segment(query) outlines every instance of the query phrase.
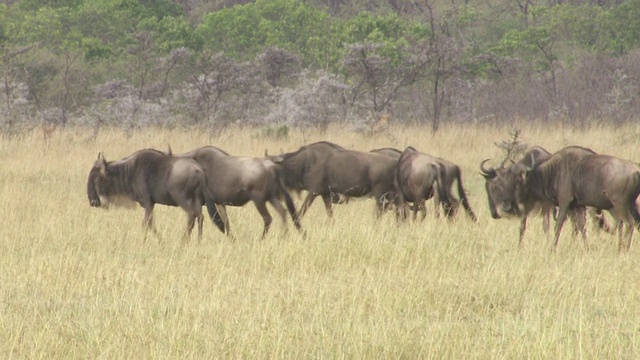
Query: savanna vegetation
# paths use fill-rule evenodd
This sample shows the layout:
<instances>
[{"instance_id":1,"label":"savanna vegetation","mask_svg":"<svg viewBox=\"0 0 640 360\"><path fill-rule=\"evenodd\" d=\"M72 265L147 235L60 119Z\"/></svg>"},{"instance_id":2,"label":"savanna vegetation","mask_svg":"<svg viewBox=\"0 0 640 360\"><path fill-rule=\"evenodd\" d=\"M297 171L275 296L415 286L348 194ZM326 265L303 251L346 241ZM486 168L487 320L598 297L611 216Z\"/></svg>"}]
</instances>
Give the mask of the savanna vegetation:
<instances>
[{"instance_id":1,"label":"savanna vegetation","mask_svg":"<svg viewBox=\"0 0 640 360\"><path fill-rule=\"evenodd\" d=\"M326 127L332 123L349 124L350 129L364 131L379 118L387 115L391 123L425 124L436 132L442 123L503 123L516 119L583 126L601 121L620 123L637 120L640 107L638 99L640 27L640 1L591 1L493 0L489 1L321 0L216 0L150 0L11 0L0 4L0 131L10 135L39 126L51 127L75 125L99 129L116 126L130 131L152 125L176 128L197 125L219 130L231 124L284 125L290 127Z\"/></svg>"},{"instance_id":2,"label":"savanna vegetation","mask_svg":"<svg viewBox=\"0 0 640 360\"><path fill-rule=\"evenodd\" d=\"M618 253L616 237L589 227L590 249L566 230L554 254L539 222L532 218L522 248L516 247L519 220L491 220L478 164L489 157L497 164L525 144L545 146L550 152L574 143L637 162L640 67L640 0L552 1L256 0L45 0L11 0L0 3L0 330L0 358L636 358L640 357L640 293L637 244L627 253ZM462 215L451 221L429 215L424 222L397 224L390 213L376 220L371 200L356 200L336 207L334 220L328 220L322 205L315 203L303 220L306 237L275 224L265 240L258 239L263 223L251 206L228 209L236 242L224 237L206 220L204 241L181 244L185 212L158 205L153 214L163 242L150 236L145 243L141 209L94 209L89 206L86 191L87 173L100 151L111 161L146 147L184 152L209 143L237 155L257 156L291 150L320 139L358 150L409 145L460 164L478 224Z\"/></svg>"},{"instance_id":3,"label":"savanna vegetation","mask_svg":"<svg viewBox=\"0 0 640 360\"><path fill-rule=\"evenodd\" d=\"M506 148L538 144L552 151L571 144L582 144L595 150L638 161L639 127L632 125L557 129L546 126L520 123L518 138L512 138L512 126L443 124L435 137L424 125L362 135L333 125L323 131L313 129L265 130L261 127L228 128L215 133L205 129L105 129L97 135L90 129L73 128L25 132L0 142L0 219L0 329L0 357L5 358L564 358L601 358L632 359L640 356L640 292L637 241L628 253L618 253L616 237L589 227L590 249L585 249L580 238L565 230L557 252L552 253L539 219L531 219L523 249L517 247L518 220L490 218L482 177L477 173L480 160L491 157L496 164L504 158ZM143 243L142 208L99 210L89 206L86 191L86 177L99 151L113 161L144 147L165 148L168 143L178 153L211 143L238 155L261 156L266 148L272 153L292 150L316 140L329 140L353 149L367 150L383 146L414 146L427 153L444 157L461 165L471 205L480 219L476 224L463 214L451 221L435 218L432 211L425 221L397 225L391 214L375 219L373 201L363 199L336 206L334 220L328 220L322 204L316 202L303 220L306 238L294 231L290 220L286 234L277 222L265 240L259 240L263 222L251 206L229 210L236 242L224 237L206 220L203 240L181 244L185 214L181 209L157 206L154 214L163 242L151 236Z\"/></svg>"}]
</instances>

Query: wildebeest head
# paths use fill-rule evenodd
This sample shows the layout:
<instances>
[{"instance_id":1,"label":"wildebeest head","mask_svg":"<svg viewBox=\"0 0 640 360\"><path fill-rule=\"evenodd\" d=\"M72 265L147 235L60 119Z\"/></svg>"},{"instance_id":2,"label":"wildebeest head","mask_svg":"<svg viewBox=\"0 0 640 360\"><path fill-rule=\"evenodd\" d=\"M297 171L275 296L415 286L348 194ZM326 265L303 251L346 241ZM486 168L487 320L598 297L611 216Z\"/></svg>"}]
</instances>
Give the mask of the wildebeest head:
<instances>
[{"instance_id":1,"label":"wildebeest head","mask_svg":"<svg viewBox=\"0 0 640 360\"><path fill-rule=\"evenodd\" d=\"M113 178L110 174L107 161L102 153L99 153L98 157L93 166L89 174L87 185L87 193L91 207L100 207L107 208L111 206L119 206L129 208L135 207L135 203L133 200L122 194L117 194L117 192L114 188Z\"/></svg>"},{"instance_id":2,"label":"wildebeest head","mask_svg":"<svg viewBox=\"0 0 640 360\"><path fill-rule=\"evenodd\" d=\"M484 165L489 160L487 159L480 163L481 174L486 180L485 185L491 214L494 219L499 219L503 214L520 216L522 212L519 205L527 173L531 169L521 164L515 164L507 168L501 167L497 169L492 167L487 169Z\"/></svg>"},{"instance_id":3,"label":"wildebeest head","mask_svg":"<svg viewBox=\"0 0 640 360\"><path fill-rule=\"evenodd\" d=\"M89 202L92 207L99 207L103 204L102 198L108 196L109 181L106 173L107 169L107 163L102 153L99 153L97 158L89 174L87 186L87 191Z\"/></svg>"}]
</instances>

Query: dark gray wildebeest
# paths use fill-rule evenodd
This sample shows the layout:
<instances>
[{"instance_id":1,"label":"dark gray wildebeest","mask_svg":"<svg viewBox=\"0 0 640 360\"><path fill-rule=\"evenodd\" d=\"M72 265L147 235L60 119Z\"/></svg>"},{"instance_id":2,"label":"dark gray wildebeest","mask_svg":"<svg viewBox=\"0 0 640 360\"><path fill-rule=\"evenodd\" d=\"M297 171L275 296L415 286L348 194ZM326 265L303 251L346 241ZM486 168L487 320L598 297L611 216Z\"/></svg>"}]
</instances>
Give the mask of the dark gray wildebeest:
<instances>
[{"instance_id":1,"label":"dark gray wildebeest","mask_svg":"<svg viewBox=\"0 0 640 360\"><path fill-rule=\"evenodd\" d=\"M484 165L489 159L482 161L480 165L481 174L485 179L485 186L491 215L495 219L499 219L504 215L513 215L522 217L519 238L519 245L522 244L526 230L528 216L523 216L523 214L539 213L543 219L543 230L545 234L549 234L550 220L552 215L556 213L556 206L554 202L541 199L536 199L526 204L520 204L519 199L524 180L523 175L526 171L547 161L553 155L539 145L530 148L525 152L520 160L505 168L505 161L498 169L491 167L486 169ZM574 226L574 233L581 233L586 240L586 229L585 208L577 207L569 213ZM600 210L592 208L591 214L599 228L610 231ZM574 156L594 154L591 150L580 148L574 148Z\"/></svg>"},{"instance_id":2,"label":"dark gray wildebeest","mask_svg":"<svg viewBox=\"0 0 640 360\"><path fill-rule=\"evenodd\" d=\"M147 230L151 229L159 237L158 233L153 224L153 209L156 204L181 207L188 214L187 227L184 240L188 239L197 219L198 223L198 239L202 237L202 205L213 205L211 196L206 190L206 183L205 174L201 166L194 160L174 157L152 149L143 149L121 160L108 162L101 152L88 175L87 192L90 204L94 207L126 206L138 202L145 210L143 224ZM220 230L224 231L223 225L214 206L212 219Z\"/></svg>"},{"instance_id":3,"label":"dark gray wildebeest","mask_svg":"<svg viewBox=\"0 0 640 360\"><path fill-rule=\"evenodd\" d=\"M418 151L409 145L402 153L397 162L396 182L402 196L402 200L408 202L412 203L413 220L417 219L417 213L420 208L425 208L425 201L431 198L437 190L439 199L447 204L446 206L450 207L447 194L444 184L444 167L435 157ZM426 218L426 212L423 212L422 219Z\"/></svg>"},{"instance_id":4,"label":"dark gray wildebeest","mask_svg":"<svg viewBox=\"0 0 640 360\"><path fill-rule=\"evenodd\" d=\"M459 166L450 161L440 157L434 157L441 165L443 184L444 189L447 194L447 201L441 201L438 190L433 193L436 216L439 216L439 208L442 207L446 215L450 217L455 216L461 203L469 217L474 221L477 221L477 218L470 206L461 178L461 170ZM375 152L385 154L399 160L402 153L400 150L388 147L371 150L371 152ZM453 194L453 187L454 181L457 182L459 201ZM424 212L426 209L419 209Z\"/></svg>"},{"instance_id":5,"label":"dark gray wildebeest","mask_svg":"<svg viewBox=\"0 0 640 360\"><path fill-rule=\"evenodd\" d=\"M372 197L376 200L377 208L377 214L380 215L387 202L393 202L400 210L398 193L394 182L395 172L397 161L385 155L344 149L338 145L326 141L322 141L301 147L297 151L269 157L282 166L285 184L287 188L297 190L307 190L307 195L299 211L300 216L304 215L317 196L322 197L328 216L333 217L332 203L338 194L348 197Z\"/></svg>"},{"instance_id":6,"label":"dark gray wildebeest","mask_svg":"<svg viewBox=\"0 0 640 360\"><path fill-rule=\"evenodd\" d=\"M265 203L269 202L279 214L286 229L286 212L281 202L282 197L296 227L301 232L301 226L299 222L299 217L289 193L284 186L280 167L270 160L257 158L232 156L220 149L212 146L206 146L187 153L175 156L193 159L204 169L206 175L207 187L211 194L215 203L221 205L217 209L207 206L211 216L215 216L215 210L219 211L227 233L229 235L229 220L224 206L243 206L251 200L264 220L263 239L266 235L272 222L272 218Z\"/></svg>"},{"instance_id":7,"label":"dark gray wildebeest","mask_svg":"<svg viewBox=\"0 0 640 360\"><path fill-rule=\"evenodd\" d=\"M636 201L640 191L640 166L614 156L595 154L592 150L572 145L554 153L547 161L539 165L534 165L518 173L521 182L519 194L512 200L521 205L538 201L551 202L558 206L558 214L555 229L554 250L557 246L563 224L572 209L590 206L597 209L608 210L616 220L619 239L619 250L623 248L623 226L627 225L626 234L628 239L626 249L630 248L634 229L640 222Z\"/></svg>"}]
</instances>

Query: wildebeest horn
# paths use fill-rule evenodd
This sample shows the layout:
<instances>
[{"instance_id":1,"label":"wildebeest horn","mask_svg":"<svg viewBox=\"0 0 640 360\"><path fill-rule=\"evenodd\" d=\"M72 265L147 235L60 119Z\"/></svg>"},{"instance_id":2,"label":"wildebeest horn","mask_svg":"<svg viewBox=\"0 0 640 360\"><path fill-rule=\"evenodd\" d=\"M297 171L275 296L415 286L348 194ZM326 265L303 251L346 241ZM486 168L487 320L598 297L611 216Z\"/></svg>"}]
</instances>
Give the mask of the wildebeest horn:
<instances>
[{"instance_id":1,"label":"wildebeest horn","mask_svg":"<svg viewBox=\"0 0 640 360\"><path fill-rule=\"evenodd\" d=\"M536 168L536 160L533 153L531 155L531 167L527 169L528 171L532 170Z\"/></svg>"},{"instance_id":2,"label":"wildebeest horn","mask_svg":"<svg viewBox=\"0 0 640 360\"><path fill-rule=\"evenodd\" d=\"M480 166L481 174L486 177L492 177L494 176L496 172L494 168L492 167L488 169L485 168L484 165L486 162L490 160L491 159L484 159L480 164Z\"/></svg>"},{"instance_id":3,"label":"wildebeest horn","mask_svg":"<svg viewBox=\"0 0 640 360\"><path fill-rule=\"evenodd\" d=\"M172 156L172 149L170 145L171 144L167 144L168 148L167 154L168 156Z\"/></svg>"},{"instance_id":4,"label":"wildebeest horn","mask_svg":"<svg viewBox=\"0 0 640 360\"><path fill-rule=\"evenodd\" d=\"M265 148L265 149L264 153L265 157L269 157L268 153L268 149Z\"/></svg>"},{"instance_id":5,"label":"wildebeest horn","mask_svg":"<svg viewBox=\"0 0 640 360\"><path fill-rule=\"evenodd\" d=\"M99 152L98 157L97 161L96 159L96 164L99 168L100 170L100 172L103 176L106 172L106 167L107 163L105 158L102 152Z\"/></svg>"}]
</instances>

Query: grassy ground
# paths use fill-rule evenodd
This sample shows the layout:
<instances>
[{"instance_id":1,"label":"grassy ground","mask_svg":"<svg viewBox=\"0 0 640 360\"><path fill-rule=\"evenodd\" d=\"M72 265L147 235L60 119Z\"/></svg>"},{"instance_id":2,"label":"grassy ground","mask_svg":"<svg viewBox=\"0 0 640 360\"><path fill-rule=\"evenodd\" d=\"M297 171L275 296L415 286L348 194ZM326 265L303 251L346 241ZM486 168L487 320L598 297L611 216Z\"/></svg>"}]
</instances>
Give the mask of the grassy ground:
<instances>
[{"instance_id":1,"label":"grassy ground","mask_svg":"<svg viewBox=\"0 0 640 360\"><path fill-rule=\"evenodd\" d=\"M618 254L616 237L590 229L590 250L566 230L554 255L538 219L531 219L523 250L517 248L518 220L491 220L478 164L483 158L498 158L503 154L493 143L509 138L510 127L449 127L433 137L426 128L396 129L369 137L336 127L324 133L293 131L286 140L265 139L257 129L230 130L215 138L201 131L151 130L129 135L115 131L104 131L94 140L89 132L70 130L56 132L45 143L40 132L0 142L0 349L0 358L506 358L601 358L632 359L640 357L640 276L637 241L629 253ZM453 222L429 216L426 221L398 226L389 214L376 221L371 200L358 200L336 207L334 220L328 220L320 201L313 205L302 223L308 235L305 239L294 231L290 220L285 234L277 219L267 239L260 241L262 222L252 205L230 209L230 219L237 241L228 241L206 220L203 242L179 243L187 219L180 209L156 206L155 222L165 241L159 242L152 236L143 243L142 209L99 210L89 207L86 192L86 177L99 151L104 151L108 160L116 160L144 147L166 148L169 143L175 152L184 152L205 144L217 145L236 155L258 156L292 150L316 140L330 140L352 149L367 150L384 146L403 147L410 144L427 153L442 156L461 165L471 204L480 219L475 225L462 213ZM566 145L578 144L639 162L640 128L557 129L521 125L523 141L554 151Z\"/></svg>"}]
</instances>

